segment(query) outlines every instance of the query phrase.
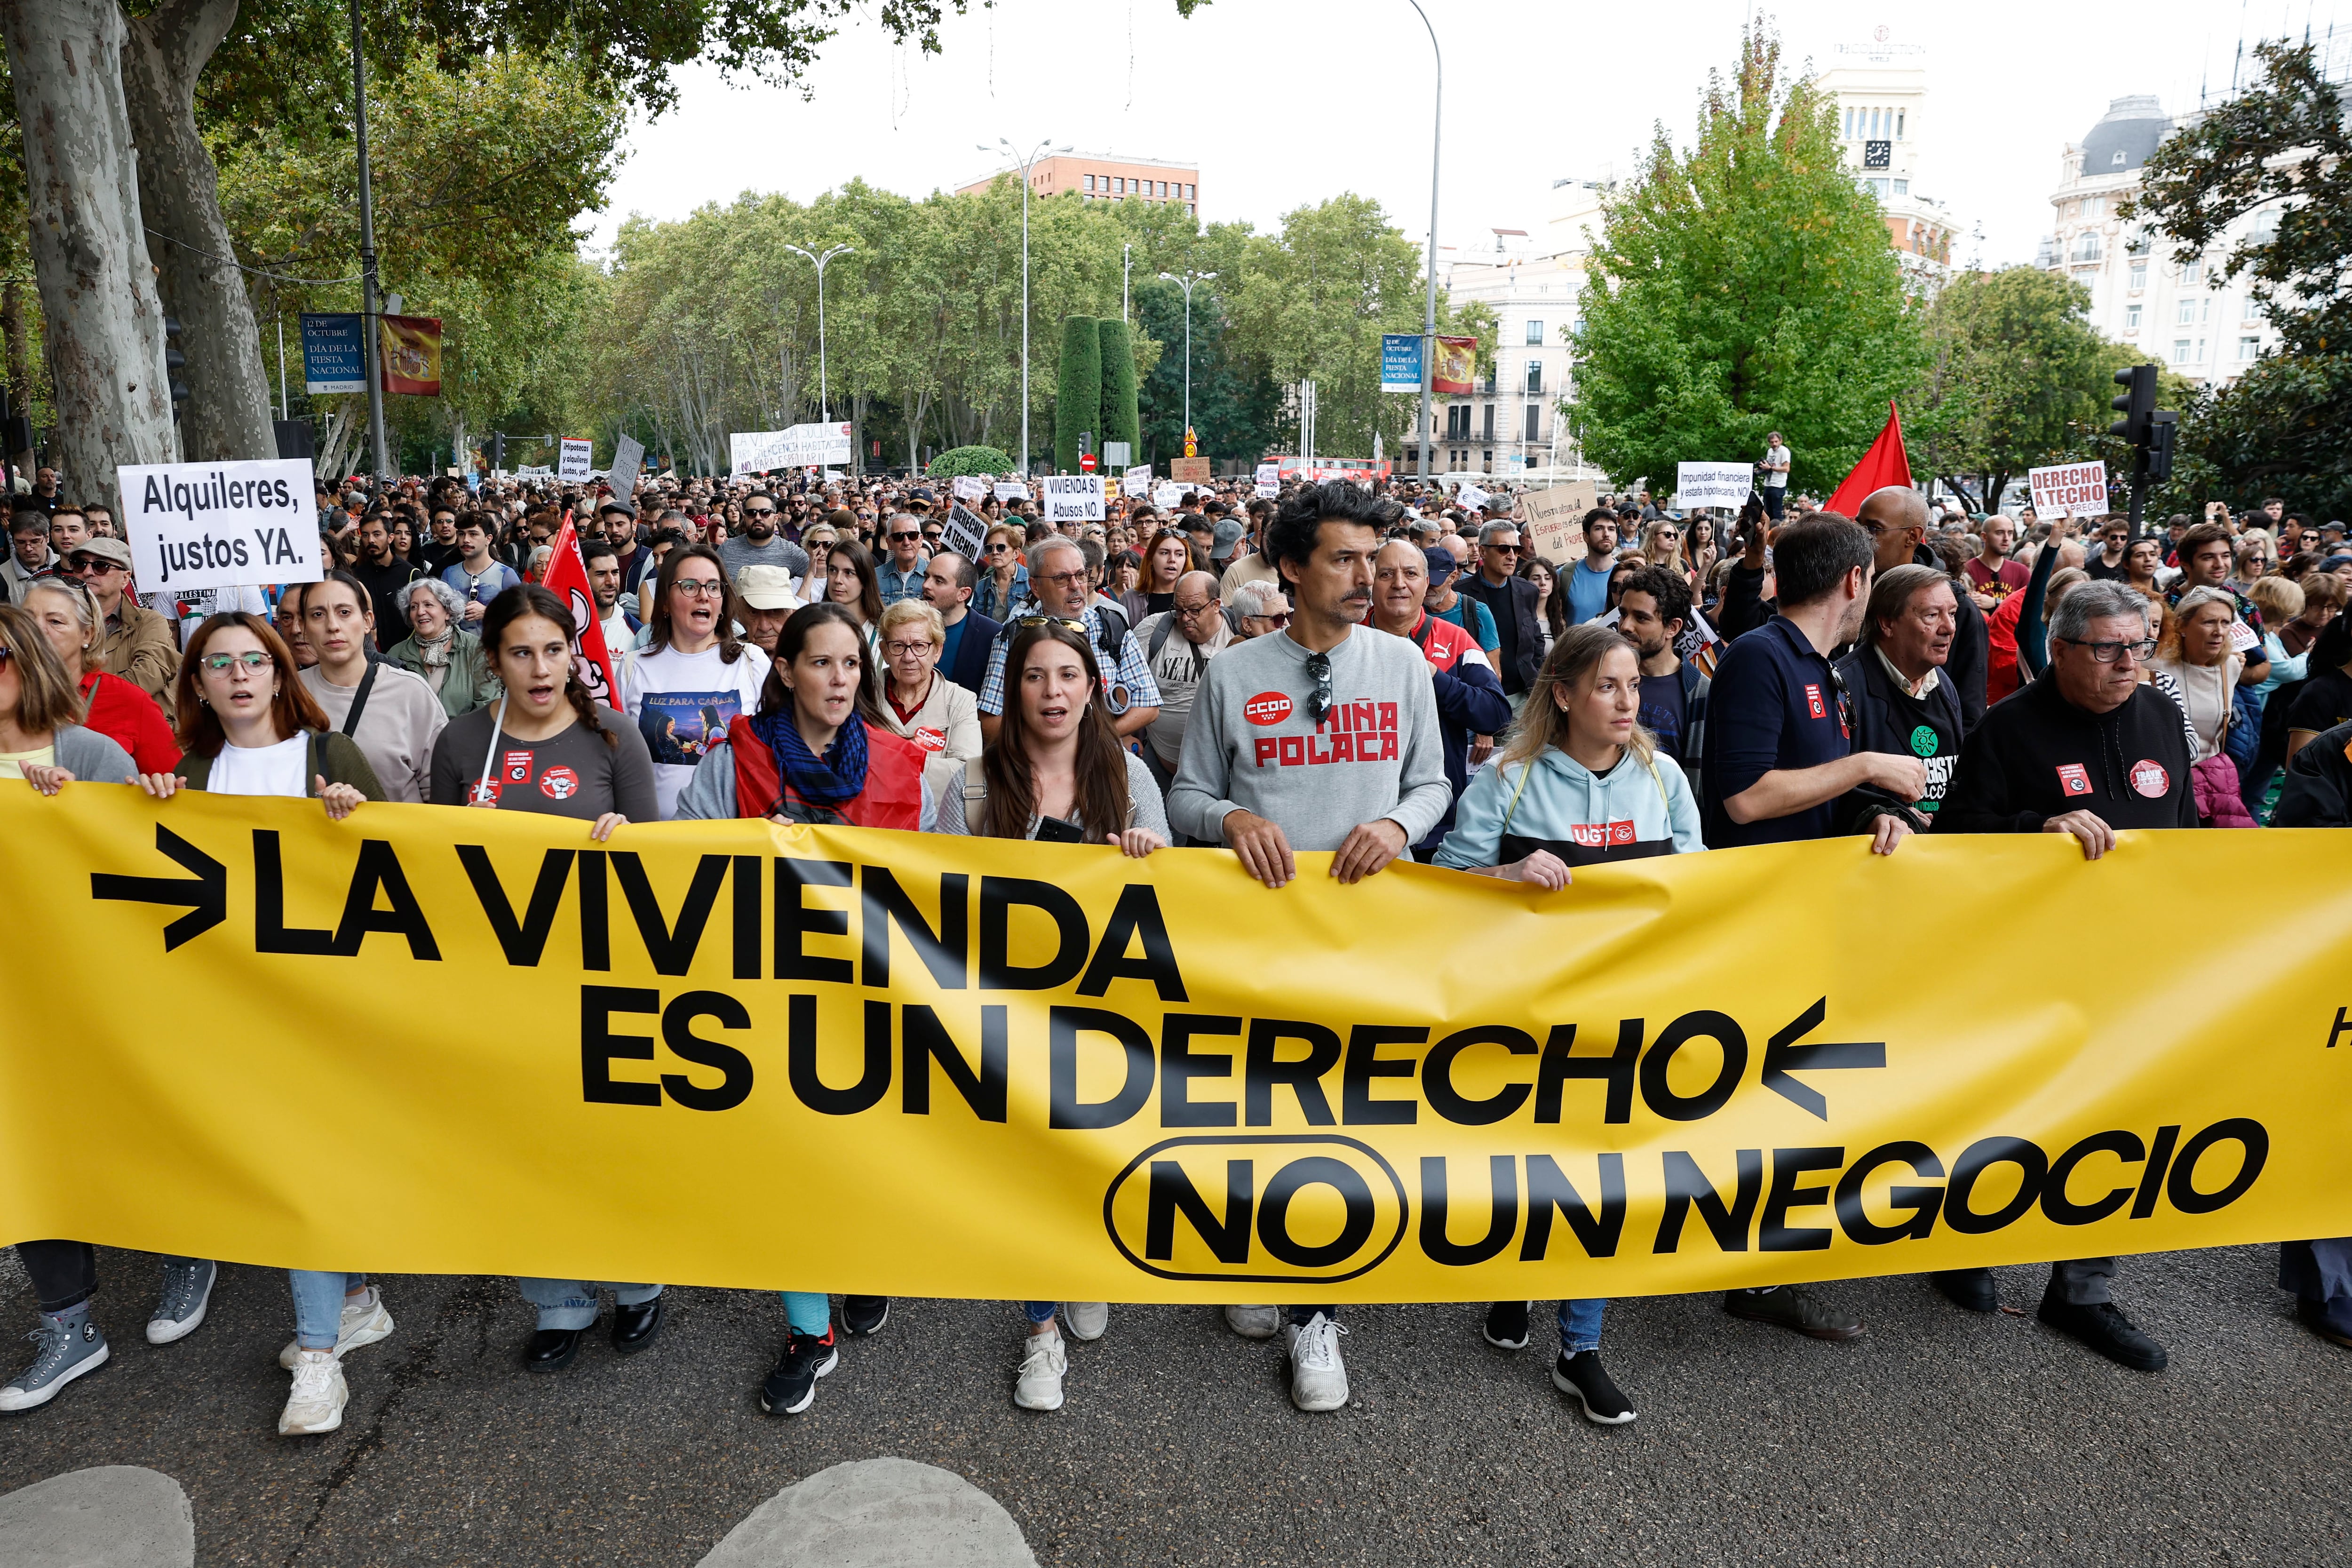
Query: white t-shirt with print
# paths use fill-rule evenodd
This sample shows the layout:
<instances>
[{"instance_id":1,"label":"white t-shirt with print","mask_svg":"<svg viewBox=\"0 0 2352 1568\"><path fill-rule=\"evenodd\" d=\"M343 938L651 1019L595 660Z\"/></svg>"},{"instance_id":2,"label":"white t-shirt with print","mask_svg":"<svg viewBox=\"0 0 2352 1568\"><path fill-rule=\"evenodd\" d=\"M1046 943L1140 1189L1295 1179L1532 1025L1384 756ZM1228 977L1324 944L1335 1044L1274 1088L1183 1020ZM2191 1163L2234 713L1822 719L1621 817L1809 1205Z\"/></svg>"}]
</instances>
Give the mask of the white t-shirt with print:
<instances>
[{"instance_id":1,"label":"white t-shirt with print","mask_svg":"<svg viewBox=\"0 0 2352 1568\"><path fill-rule=\"evenodd\" d=\"M675 816L677 800L709 747L722 742L734 717L756 712L771 662L765 652L746 641L731 664L725 661L718 646L690 656L674 648L634 653L618 661L624 710L637 722L653 758L661 818L667 821Z\"/></svg>"}]
</instances>

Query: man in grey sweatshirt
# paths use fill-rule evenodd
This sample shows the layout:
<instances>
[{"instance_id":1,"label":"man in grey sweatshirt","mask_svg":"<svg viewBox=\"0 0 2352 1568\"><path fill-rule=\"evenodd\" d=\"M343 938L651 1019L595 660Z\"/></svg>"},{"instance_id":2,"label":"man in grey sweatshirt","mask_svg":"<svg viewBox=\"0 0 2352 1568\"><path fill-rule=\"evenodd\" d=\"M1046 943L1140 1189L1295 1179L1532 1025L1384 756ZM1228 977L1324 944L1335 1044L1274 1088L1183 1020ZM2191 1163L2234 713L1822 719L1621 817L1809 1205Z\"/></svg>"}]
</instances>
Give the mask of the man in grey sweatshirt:
<instances>
[{"instance_id":1,"label":"man in grey sweatshirt","mask_svg":"<svg viewBox=\"0 0 2352 1568\"><path fill-rule=\"evenodd\" d=\"M1281 507L1262 546L1297 603L1287 630L1234 645L1210 663L1194 701L1168 805L1171 825L1198 842L1232 847L1252 876L1278 889L1295 876L1294 852L1335 851L1329 874L1350 885L1376 872L1430 833L1452 804L1430 665L1412 641L1367 627L1380 542L1376 498L1350 482L1339 479L1303 491ZM1307 1412L1339 1408L1349 1398L1334 1307L1292 1305L1285 1328L1295 1405ZM1228 1324L1248 1338L1270 1338L1281 1320L1271 1306L1228 1306Z\"/></svg>"}]
</instances>

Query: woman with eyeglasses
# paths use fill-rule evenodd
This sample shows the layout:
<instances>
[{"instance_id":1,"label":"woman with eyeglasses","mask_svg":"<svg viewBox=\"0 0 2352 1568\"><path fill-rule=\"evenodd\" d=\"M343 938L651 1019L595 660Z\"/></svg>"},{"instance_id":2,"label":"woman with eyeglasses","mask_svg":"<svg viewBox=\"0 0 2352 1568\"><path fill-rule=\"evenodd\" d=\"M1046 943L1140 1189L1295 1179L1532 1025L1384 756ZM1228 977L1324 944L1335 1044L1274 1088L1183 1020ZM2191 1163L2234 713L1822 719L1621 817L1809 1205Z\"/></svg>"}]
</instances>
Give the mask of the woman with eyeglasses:
<instances>
[{"instance_id":1,"label":"woman with eyeglasses","mask_svg":"<svg viewBox=\"0 0 2352 1568\"><path fill-rule=\"evenodd\" d=\"M882 710L864 629L852 611L839 602L805 605L785 623L754 711L734 716L724 735L705 752L675 812L679 820L761 819L931 832L961 832L961 793L936 794L925 782L929 752L892 731ZM788 1323L787 1344L759 1394L761 1407L771 1415L799 1415L813 1404L816 1381L835 1368L838 1357L827 1294L822 1290L782 1291ZM843 1327L853 1338L871 1335L887 1323L890 1303L886 1297L847 1296L843 1306Z\"/></svg>"},{"instance_id":2,"label":"woman with eyeglasses","mask_svg":"<svg viewBox=\"0 0 2352 1568\"><path fill-rule=\"evenodd\" d=\"M1681 574L1688 584L1693 581L1689 567L1682 557L1680 525L1669 519L1660 519L1649 524L1643 533L1641 548L1641 558L1643 563L1657 566Z\"/></svg>"},{"instance_id":3,"label":"woman with eyeglasses","mask_svg":"<svg viewBox=\"0 0 2352 1568\"><path fill-rule=\"evenodd\" d=\"M720 742L735 718L756 710L769 674L771 661L761 647L738 637L740 616L718 552L708 545L680 545L669 552L653 583L654 617L646 624L646 647L624 655L616 673L624 710L636 722L654 762L660 819L677 816L679 797L709 748Z\"/></svg>"},{"instance_id":4,"label":"woman with eyeglasses","mask_svg":"<svg viewBox=\"0 0 2352 1568\"><path fill-rule=\"evenodd\" d=\"M334 729L299 679L290 653L268 622L247 612L212 616L192 634L178 680L184 754L168 773L141 774L139 784L159 801L187 788L218 794L319 799L331 820L345 821L363 801L385 799L385 792L359 745ZM394 1322L363 1273L295 1269L289 1272L298 1331L278 1358L294 1377L278 1427L281 1435L318 1434L338 1429L349 1396L341 1360L349 1352L389 1336ZM198 1314L212 1285L211 1265L201 1265L182 1291Z\"/></svg>"},{"instance_id":5,"label":"woman with eyeglasses","mask_svg":"<svg viewBox=\"0 0 2352 1568\"><path fill-rule=\"evenodd\" d=\"M1589 623L1570 628L1551 649L1530 690L1519 721L1492 766L1477 772L1461 798L1454 825L1436 851L1435 864L1559 892L1572 884L1574 868L1704 849L1699 813L1686 776L1639 723L1640 655L1636 646L1613 628ZM1605 1426L1632 1422L1637 1414L1598 1358L1606 1300L1562 1300L1556 1312L1560 1348L1550 1373L1556 1388L1576 1399L1588 1419ZM1528 1343L1530 1301L1493 1302L1482 1331L1488 1344L1517 1351ZM1624 838L1611 831L1597 844L1589 829L1594 824L1627 825Z\"/></svg>"},{"instance_id":6,"label":"woman with eyeglasses","mask_svg":"<svg viewBox=\"0 0 2352 1568\"><path fill-rule=\"evenodd\" d=\"M1143 760L1123 748L1103 698L1096 655L1084 633L1058 620L1020 625L1005 655L1007 698L1003 723L982 757L964 766L963 830L976 836L1115 846L1126 856L1141 858L1168 844L1169 828L1160 790ZM1034 1300L1024 1304L1029 1330L1014 1377L1013 1402L1024 1409L1059 1409L1068 1359L1055 1321L1057 1310L1081 1342L1098 1340L1108 1328L1107 1303Z\"/></svg>"},{"instance_id":7,"label":"woman with eyeglasses","mask_svg":"<svg viewBox=\"0 0 2352 1568\"><path fill-rule=\"evenodd\" d=\"M85 587L70 578L36 578L26 589L22 608L35 619L87 710L80 724L111 740L130 754L139 772L167 770L181 752L178 742L154 700L130 681L92 665L100 623L95 603Z\"/></svg>"},{"instance_id":8,"label":"woman with eyeglasses","mask_svg":"<svg viewBox=\"0 0 2352 1568\"><path fill-rule=\"evenodd\" d=\"M926 753L925 780L935 795L961 785L963 763L982 753L982 735L975 694L942 676L936 668L946 643L946 626L939 611L926 601L911 598L888 606L879 619L879 642L885 673L878 715L892 732L919 745Z\"/></svg>"}]
</instances>

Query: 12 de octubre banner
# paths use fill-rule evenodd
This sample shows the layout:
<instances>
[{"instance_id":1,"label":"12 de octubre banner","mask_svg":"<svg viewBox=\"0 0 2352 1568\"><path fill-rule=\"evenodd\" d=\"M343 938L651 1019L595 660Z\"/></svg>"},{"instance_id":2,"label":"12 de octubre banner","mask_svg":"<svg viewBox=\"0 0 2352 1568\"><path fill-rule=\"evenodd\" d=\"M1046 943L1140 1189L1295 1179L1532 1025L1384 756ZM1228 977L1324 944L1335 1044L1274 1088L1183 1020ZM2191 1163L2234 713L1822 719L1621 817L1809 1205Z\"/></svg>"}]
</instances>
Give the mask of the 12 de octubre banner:
<instances>
[{"instance_id":1,"label":"12 de octubre banner","mask_svg":"<svg viewBox=\"0 0 2352 1568\"><path fill-rule=\"evenodd\" d=\"M1642 860L1581 871L1561 894L1406 863L1345 888L1311 855L1282 891L1252 883L1223 850L1168 850L1137 862L1107 848L741 823L625 826L599 847L582 822L519 813L368 804L337 825L313 804L76 784L51 800L0 782L0 914L16 932L66 933L106 984L16 985L0 1040L0 1240L47 1237L287 1267L614 1279L937 1296L1168 1301L1483 1300L1633 1295L2351 1232L2352 886L2340 834L2129 834L2097 864L2063 837L1914 838L1885 858L1854 840ZM2268 926L2195 918L2189 889L2294 887L2294 941Z\"/></svg>"}]
</instances>

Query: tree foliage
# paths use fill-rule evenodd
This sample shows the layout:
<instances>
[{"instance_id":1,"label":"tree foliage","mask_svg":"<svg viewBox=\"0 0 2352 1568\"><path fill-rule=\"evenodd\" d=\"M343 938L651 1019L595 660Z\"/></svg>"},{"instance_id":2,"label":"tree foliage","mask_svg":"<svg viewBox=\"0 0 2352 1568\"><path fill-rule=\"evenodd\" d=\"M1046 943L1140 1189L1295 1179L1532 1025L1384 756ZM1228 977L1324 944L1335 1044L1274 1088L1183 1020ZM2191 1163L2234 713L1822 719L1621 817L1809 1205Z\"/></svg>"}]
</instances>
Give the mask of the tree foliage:
<instances>
[{"instance_id":1,"label":"tree foliage","mask_svg":"<svg viewBox=\"0 0 2352 1568\"><path fill-rule=\"evenodd\" d=\"M1008 453L998 447L982 445L971 445L949 449L936 456L924 470L929 477L940 478L1011 474L1018 471L1018 466Z\"/></svg>"},{"instance_id":2,"label":"tree foliage","mask_svg":"<svg viewBox=\"0 0 2352 1568\"><path fill-rule=\"evenodd\" d=\"M1104 443L1126 442L1132 455L1139 447L1139 389L1129 323L1122 320L1107 318L1097 322L1101 374L1101 437Z\"/></svg>"},{"instance_id":3,"label":"tree foliage","mask_svg":"<svg viewBox=\"0 0 2352 1568\"><path fill-rule=\"evenodd\" d=\"M2276 493L2298 508L2336 517L2352 510L2352 139L2340 90L2325 78L2312 45L2269 40L2254 48L2263 74L2252 89L2174 132L2149 159L2139 194L2117 210L2168 242L2175 260L2203 258L2221 279L2252 279L2251 295L2281 342L2228 386L2199 395L2183 409L2174 482L2158 499L2183 507L2210 496L2251 500ZM2234 225L2259 211L2225 256L2212 254Z\"/></svg>"},{"instance_id":4,"label":"tree foliage","mask_svg":"<svg viewBox=\"0 0 2352 1568\"><path fill-rule=\"evenodd\" d=\"M1730 461L1761 452L1768 431L1780 430L1794 452L1791 485L1822 491L1841 479L1883 425L1888 400L1913 384L1924 358L1916 321L1877 204L1841 163L1832 102L1807 78L1781 80L1779 41L1759 29L1744 37L1736 79L1712 74L1701 101L1696 147L1678 153L1661 127L1635 182L1606 205L1603 231L1591 258L1570 416L1588 456L1613 476L1671 475L1677 461Z\"/></svg>"},{"instance_id":5,"label":"tree foliage","mask_svg":"<svg viewBox=\"0 0 2352 1568\"><path fill-rule=\"evenodd\" d=\"M1921 323L1929 359L1919 384L1904 403L1906 447L1915 467L1934 473L1980 510L1997 504L2003 486L2032 467L2088 458L2111 417L2112 372L2137 359L2133 350L2105 339L2086 321L2090 294L2083 285L2037 268L2019 266L1955 278L1925 310Z\"/></svg>"},{"instance_id":6,"label":"tree foliage","mask_svg":"<svg viewBox=\"0 0 2352 1568\"><path fill-rule=\"evenodd\" d=\"M1054 436L1055 466L1058 472L1072 473L1079 471L1083 436L1089 442L1099 442L1102 430L1103 370L1099 323L1091 317L1074 315L1063 320L1058 370Z\"/></svg>"}]
</instances>

